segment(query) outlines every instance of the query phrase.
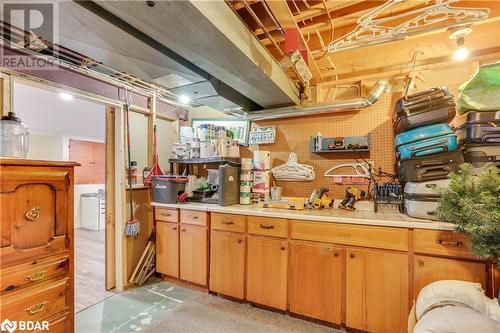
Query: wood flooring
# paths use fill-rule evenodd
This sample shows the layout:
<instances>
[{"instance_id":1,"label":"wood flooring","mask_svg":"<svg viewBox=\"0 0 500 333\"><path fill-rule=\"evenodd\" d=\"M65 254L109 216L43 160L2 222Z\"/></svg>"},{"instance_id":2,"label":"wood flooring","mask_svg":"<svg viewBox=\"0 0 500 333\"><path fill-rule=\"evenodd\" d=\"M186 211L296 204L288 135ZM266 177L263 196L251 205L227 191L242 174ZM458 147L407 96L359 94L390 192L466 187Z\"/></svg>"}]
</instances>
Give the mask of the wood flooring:
<instances>
[{"instance_id":1,"label":"wood flooring","mask_svg":"<svg viewBox=\"0 0 500 333\"><path fill-rule=\"evenodd\" d=\"M94 231L81 228L77 228L75 232L75 313L80 311L105 299L115 294L114 292L105 290L105 231Z\"/></svg>"}]
</instances>

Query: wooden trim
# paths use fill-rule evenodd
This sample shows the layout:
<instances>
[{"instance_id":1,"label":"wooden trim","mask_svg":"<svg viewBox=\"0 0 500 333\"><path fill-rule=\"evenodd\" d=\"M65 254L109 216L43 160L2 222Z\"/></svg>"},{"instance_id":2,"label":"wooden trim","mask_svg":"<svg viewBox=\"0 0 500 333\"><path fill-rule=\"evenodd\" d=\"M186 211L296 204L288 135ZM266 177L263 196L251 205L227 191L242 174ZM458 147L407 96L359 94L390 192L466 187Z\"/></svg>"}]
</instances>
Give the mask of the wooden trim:
<instances>
[{"instance_id":1,"label":"wooden trim","mask_svg":"<svg viewBox=\"0 0 500 333\"><path fill-rule=\"evenodd\" d=\"M42 166L53 167L62 166L79 166L80 164L76 162L62 161L37 160L23 159L18 159L4 158L0 157L0 164L4 164L20 166L26 165L31 166Z\"/></svg>"},{"instance_id":2,"label":"wooden trim","mask_svg":"<svg viewBox=\"0 0 500 333\"><path fill-rule=\"evenodd\" d=\"M12 109L12 80L10 75L7 75L0 72L0 108L1 108L0 112L0 116L7 115L9 111L13 110Z\"/></svg>"},{"instance_id":3,"label":"wooden trim","mask_svg":"<svg viewBox=\"0 0 500 333\"><path fill-rule=\"evenodd\" d=\"M107 106L106 111L106 164L106 212L105 243L105 288L108 290L116 286L116 274L115 263L116 259L115 244L115 166L116 162L114 158L115 152L115 108L111 106Z\"/></svg>"}]
</instances>

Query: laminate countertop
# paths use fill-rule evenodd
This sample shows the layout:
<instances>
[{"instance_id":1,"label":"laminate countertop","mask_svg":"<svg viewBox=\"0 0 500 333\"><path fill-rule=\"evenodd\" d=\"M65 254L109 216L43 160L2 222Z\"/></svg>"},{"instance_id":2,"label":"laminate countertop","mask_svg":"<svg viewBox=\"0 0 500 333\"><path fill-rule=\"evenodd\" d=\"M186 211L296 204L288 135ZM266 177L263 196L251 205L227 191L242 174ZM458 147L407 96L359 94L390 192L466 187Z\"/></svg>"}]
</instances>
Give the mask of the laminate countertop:
<instances>
[{"instance_id":1,"label":"laminate countertop","mask_svg":"<svg viewBox=\"0 0 500 333\"><path fill-rule=\"evenodd\" d=\"M451 223L426 220L412 218L398 211L384 208L375 213L373 210L373 204L369 202L357 202L357 211L347 211L336 208L317 210L290 210L271 208L265 208L254 205L241 205L221 206L217 204L190 203L178 204L166 204L153 202L151 206L167 208L172 208L210 212L232 214L256 216L280 218L314 221L329 223L337 223L378 226L409 228L441 230L455 230L456 226Z\"/></svg>"}]
</instances>

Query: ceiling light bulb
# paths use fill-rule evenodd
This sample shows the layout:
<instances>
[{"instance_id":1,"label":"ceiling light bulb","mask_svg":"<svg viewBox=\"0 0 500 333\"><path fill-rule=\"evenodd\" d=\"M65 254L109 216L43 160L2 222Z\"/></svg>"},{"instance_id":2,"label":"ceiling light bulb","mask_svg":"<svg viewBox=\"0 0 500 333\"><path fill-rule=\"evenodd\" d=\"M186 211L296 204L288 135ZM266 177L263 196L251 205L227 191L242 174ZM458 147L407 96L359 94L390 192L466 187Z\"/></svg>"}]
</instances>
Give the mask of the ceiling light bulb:
<instances>
[{"instance_id":1,"label":"ceiling light bulb","mask_svg":"<svg viewBox=\"0 0 500 333\"><path fill-rule=\"evenodd\" d=\"M59 95L61 99L68 101L69 101L73 100L73 96L71 94L63 92L62 91Z\"/></svg>"},{"instance_id":2,"label":"ceiling light bulb","mask_svg":"<svg viewBox=\"0 0 500 333\"><path fill-rule=\"evenodd\" d=\"M179 99L180 103L183 104L188 104L190 101L191 100L189 96L185 95L181 95Z\"/></svg>"},{"instance_id":3,"label":"ceiling light bulb","mask_svg":"<svg viewBox=\"0 0 500 333\"><path fill-rule=\"evenodd\" d=\"M462 61L466 59L468 57L469 53L468 49L464 46L459 46L455 51L453 55L454 60L458 61Z\"/></svg>"}]
</instances>

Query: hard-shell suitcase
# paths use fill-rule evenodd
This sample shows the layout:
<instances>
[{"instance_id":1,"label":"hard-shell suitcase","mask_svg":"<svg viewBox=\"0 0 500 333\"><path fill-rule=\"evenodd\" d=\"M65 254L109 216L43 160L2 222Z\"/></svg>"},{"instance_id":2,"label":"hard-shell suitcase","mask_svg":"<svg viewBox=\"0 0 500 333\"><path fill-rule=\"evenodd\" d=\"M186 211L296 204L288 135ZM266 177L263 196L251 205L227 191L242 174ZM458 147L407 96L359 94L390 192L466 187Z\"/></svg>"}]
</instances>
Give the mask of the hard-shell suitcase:
<instances>
[{"instance_id":1,"label":"hard-shell suitcase","mask_svg":"<svg viewBox=\"0 0 500 333\"><path fill-rule=\"evenodd\" d=\"M399 161L397 167L399 180L403 182L419 182L447 178L448 174L454 171L457 171L460 164L464 162L461 150L457 150L453 152L438 154Z\"/></svg>"},{"instance_id":2,"label":"hard-shell suitcase","mask_svg":"<svg viewBox=\"0 0 500 333\"><path fill-rule=\"evenodd\" d=\"M438 220L435 211L438 205L438 202L441 196L439 192L439 188L445 188L449 186L450 180L448 179L437 180L424 182L409 182L405 184L404 191L405 211L410 217L433 220Z\"/></svg>"},{"instance_id":3,"label":"hard-shell suitcase","mask_svg":"<svg viewBox=\"0 0 500 333\"><path fill-rule=\"evenodd\" d=\"M397 135L395 139L398 153L400 159L403 160L445 152L451 152L456 150L458 146L457 138L451 127L447 124L433 124L415 128Z\"/></svg>"},{"instance_id":4,"label":"hard-shell suitcase","mask_svg":"<svg viewBox=\"0 0 500 333\"><path fill-rule=\"evenodd\" d=\"M421 126L439 123L448 123L455 115L455 104L452 96L446 87L439 87L403 97L396 104L396 110L394 118L394 130L396 134Z\"/></svg>"},{"instance_id":5,"label":"hard-shell suitcase","mask_svg":"<svg viewBox=\"0 0 500 333\"><path fill-rule=\"evenodd\" d=\"M451 124L454 129L460 144L461 143L500 143L500 111L493 111L483 112L469 111L469 112L455 118L451 123Z\"/></svg>"},{"instance_id":6,"label":"hard-shell suitcase","mask_svg":"<svg viewBox=\"0 0 500 333\"><path fill-rule=\"evenodd\" d=\"M463 147L463 153L465 162L472 164L474 174L477 175L482 171L488 167L493 165L500 169L500 144L496 145L490 144L474 145L470 145L468 144Z\"/></svg>"}]
</instances>

